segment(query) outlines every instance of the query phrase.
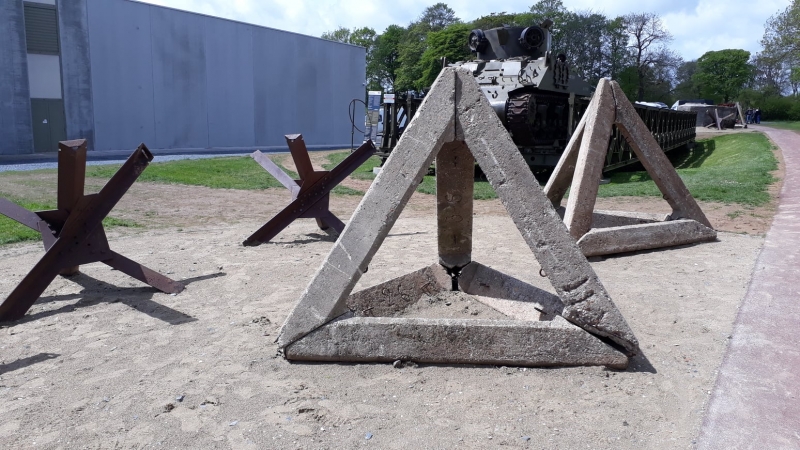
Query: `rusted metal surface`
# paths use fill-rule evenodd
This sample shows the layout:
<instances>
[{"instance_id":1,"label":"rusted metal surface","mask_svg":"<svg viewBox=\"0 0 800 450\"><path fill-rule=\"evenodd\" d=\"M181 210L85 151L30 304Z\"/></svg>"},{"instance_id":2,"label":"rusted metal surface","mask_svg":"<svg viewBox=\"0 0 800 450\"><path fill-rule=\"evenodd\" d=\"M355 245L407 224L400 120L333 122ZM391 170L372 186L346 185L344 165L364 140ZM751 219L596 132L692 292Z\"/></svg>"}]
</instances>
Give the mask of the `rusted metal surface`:
<instances>
[{"instance_id":1,"label":"rusted metal surface","mask_svg":"<svg viewBox=\"0 0 800 450\"><path fill-rule=\"evenodd\" d=\"M97 194L84 195L86 152L86 140L64 141L59 144L59 158L57 210L31 212L4 199L0 199L0 213L41 233L46 253L0 306L0 321L16 320L22 317L55 278L59 275L75 275L80 265L96 262L102 262L147 284L166 293L177 293L183 291L183 285L151 270L111 250L102 224L103 220L132 185L153 158L144 143L136 149L126 162Z\"/></svg>"},{"instance_id":2,"label":"rusted metal surface","mask_svg":"<svg viewBox=\"0 0 800 450\"><path fill-rule=\"evenodd\" d=\"M246 246L258 246L271 240L291 223L300 218L314 218L322 231L331 228L340 233L344 228L344 223L329 210L329 197L332 190L375 153L376 149L370 140L357 149L330 171L318 171L313 168L302 135L296 134L285 136L300 179L294 180L263 154L259 150L250 155L292 193L292 202L242 243Z\"/></svg>"}]
</instances>

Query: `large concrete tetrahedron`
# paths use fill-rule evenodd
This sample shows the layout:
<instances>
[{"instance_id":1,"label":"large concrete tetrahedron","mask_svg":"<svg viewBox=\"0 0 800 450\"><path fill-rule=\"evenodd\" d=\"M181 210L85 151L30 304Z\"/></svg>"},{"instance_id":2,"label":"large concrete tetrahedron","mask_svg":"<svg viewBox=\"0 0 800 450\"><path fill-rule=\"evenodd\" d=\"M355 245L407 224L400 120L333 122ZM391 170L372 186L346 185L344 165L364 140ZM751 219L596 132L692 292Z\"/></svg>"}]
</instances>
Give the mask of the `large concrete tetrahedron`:
<instances>
[{"instance_id":1,"label":"large concrete tetrahedron","mask_svg":"<svg viewBox=\"0 0 800 450\"><path fill-rule=\"evenodd\" d=\"M443 70L424 102L327 257L284 324L276 341L288 359L343 361L387 361L407 359L423 362L511 364L524 365L575 365L598 364L621 368L627 365L627 357L638 353L638 341L534 178L524 160L469 72L453 68ZM437 166L438 264L350 295L435 157ZM472 198L474 163L478 162L556 291L556 296L472 261ZM423 296L453 290L498 301L497 310L509 309L509 320L415 319L391 316Z\"/></svg>"},{"instance_id":2,"label":"large concrete tetrahedron","mask_svg":"<svg viewBox=\"0 0 800 450\"><path fill-rule=\"evenodd\" d=\"M591 256L672 246L714 240L717 234L657 142L615 81L601 79L594 96L570 140L545 188L545 193L555 207L559 207L568 188L570 193L564 215L564 222L586 256ZM593 212L609 141L614 124L618 127L672 209L672 213L665 218L653 215L610 212Z\"/></svg>"}]
</instances>

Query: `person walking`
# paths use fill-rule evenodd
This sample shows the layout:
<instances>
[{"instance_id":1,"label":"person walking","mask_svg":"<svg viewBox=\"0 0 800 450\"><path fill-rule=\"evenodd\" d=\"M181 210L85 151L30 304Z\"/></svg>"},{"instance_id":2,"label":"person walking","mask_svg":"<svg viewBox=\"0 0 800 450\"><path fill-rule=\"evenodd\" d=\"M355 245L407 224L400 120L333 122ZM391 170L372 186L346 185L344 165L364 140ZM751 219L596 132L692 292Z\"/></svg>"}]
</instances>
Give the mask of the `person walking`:
<instances>
[{"instance_id":1,"label":"person walking","mask_svg":"<svg viewBox=\"0 0 800 450\"><path fill-rule=\"evenodd\" d=\"M756 124L760 124L761 118L761 113L760 109L757 108L754 113L754 120Z\"/></svg>"},{"instance_id":2,"label":"person walking","mask_svg":"<svg viewBox=\"0 0 800 450\"><path fill-rule=\"evenodd\" d=\"M746 120L746 124L752 124L753 110L752 108L748 108L745 113Z\"/></svg>"}]
</instances>

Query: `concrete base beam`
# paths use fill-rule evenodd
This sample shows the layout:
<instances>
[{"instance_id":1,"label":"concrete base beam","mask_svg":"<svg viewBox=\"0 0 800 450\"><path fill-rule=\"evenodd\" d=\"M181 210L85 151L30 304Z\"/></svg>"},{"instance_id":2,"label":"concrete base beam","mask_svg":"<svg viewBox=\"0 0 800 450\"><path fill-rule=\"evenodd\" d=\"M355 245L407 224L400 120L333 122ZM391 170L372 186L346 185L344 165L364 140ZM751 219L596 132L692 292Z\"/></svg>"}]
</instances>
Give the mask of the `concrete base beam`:
<instances>
[{"instance_id":1,"label":"concrete base beam","mask_svg":"<svg viewBox=\"0 0 800 450\"><path fill-rule=\"evenodd\" d=\"M712 241L716 239L717 232L693 220L677 220L667 222L594 229L582 237L578 242L578 246L587 257L652 249Z\"/></svg>"},{"instance_id":2,"label":"concrete base beam","mask_svg":"<svg viewBox=\"0 0 800 450\"><path fill-rule=\"evenodd\" d=\"M625 369L629 361L625 355L594 336L562 319L544 322L526 322L506 320L426 319L356 317L337 320L325 325L285 348L286 359L302 361L379 362L390 362L398 360L410 360L423 363L512 365L517 366L568 366L601 365L616 369Z\"/></svg>"}]
</instances>

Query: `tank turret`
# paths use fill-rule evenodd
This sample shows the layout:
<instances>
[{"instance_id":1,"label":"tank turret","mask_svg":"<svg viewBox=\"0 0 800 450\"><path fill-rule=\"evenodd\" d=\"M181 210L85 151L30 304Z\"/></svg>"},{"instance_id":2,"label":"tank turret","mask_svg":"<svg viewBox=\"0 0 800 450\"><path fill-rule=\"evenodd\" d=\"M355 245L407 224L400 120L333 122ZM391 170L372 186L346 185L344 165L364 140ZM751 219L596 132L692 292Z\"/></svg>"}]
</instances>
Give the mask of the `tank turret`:
<instances>
[{"instance_id":1,"label":"tank turret","mask_svg":"<svg viewBox=\"0 0 800 450\"><path fill-rule=\"evenodd\" d=\"M452 64L471 70L493 108L532 167L550 167L554 166L572 131L593 92L592 86L571 72L565 54L555 55L551 52L551 31L552 21L547 20L541 24L527 27L502 27L485 30L473 30L469 36L469 47L476 56L476 60Z\"/></svg>"}]
</instances>

